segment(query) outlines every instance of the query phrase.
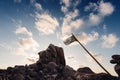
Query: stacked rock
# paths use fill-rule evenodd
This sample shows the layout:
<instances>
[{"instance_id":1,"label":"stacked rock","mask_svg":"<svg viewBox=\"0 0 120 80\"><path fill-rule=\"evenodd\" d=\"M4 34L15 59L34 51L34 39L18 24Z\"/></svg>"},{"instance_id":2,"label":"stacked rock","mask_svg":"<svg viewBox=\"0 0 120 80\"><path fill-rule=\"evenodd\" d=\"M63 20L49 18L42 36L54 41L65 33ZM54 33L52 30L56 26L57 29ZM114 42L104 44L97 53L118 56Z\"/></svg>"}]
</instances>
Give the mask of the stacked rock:
<instances>
[{"instance_id":1,"label":"stacked rock","mask_svg":"<svg viewBox=\"0 0 120 80\"><path fill-rule=\"evenodd\" d=\"M110 63L115 64L116 64L114 68L119 77L120 77L120 55L113 55L112 57L112 61L111 59Z\"/></svg>"}]
</instances>

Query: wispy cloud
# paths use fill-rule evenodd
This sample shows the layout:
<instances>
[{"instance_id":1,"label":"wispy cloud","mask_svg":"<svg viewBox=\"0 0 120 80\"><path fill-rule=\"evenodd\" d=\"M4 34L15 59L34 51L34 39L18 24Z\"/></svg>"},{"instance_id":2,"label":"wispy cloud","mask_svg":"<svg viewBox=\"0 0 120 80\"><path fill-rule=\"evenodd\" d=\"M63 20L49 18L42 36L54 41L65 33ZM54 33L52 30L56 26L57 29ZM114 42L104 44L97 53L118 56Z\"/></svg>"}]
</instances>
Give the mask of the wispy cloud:
<instances>
[{"instance_id":1,"label":"wispy cloud","mask_svg":"<svg viewBox=\"0 0 120 80\"><path fill-rule=\"evenodd\" d=\"M43 14L37 13L36 15L36 19L35 23L37 30L41 32L41 33L46 35L53 34L58 26L59 26L59 24L56 18L53 17L46 12L42 13Z\"/></svg>"},{"instance_id":2,"label":"wispy cloud","mask_svg":"<svg viewBox=\"0 0 120 80\"><path fill-rule=\"evenodd\" d=\"M29 36L32 36L32 32L29 32L26 27L18 27L15 32L17 34L25 34Z\"/></svg>"},{"instance_id":3,"label":"wispy cloud","mask_svg":"<svg viewBox=\"0 0 120 80\"><path fill-rule=\"evenodd\" d=\"M63 34L70 33L73 31L71 30L78 29L81 27L82 27L82 26L84 23L82 19L78 19L77 17L79 13L80 12L76 9L75 8L74 12L70 12L64 16L66 17L63 18L62 31ZM76 20L76 18L77 18L77 19Z\"/></svg>"},{"instance_id":4,"label":"wispy cloud","mask_svg":"<svg viewBox=\"0 0 120 80\"><path fill-rule=\"evenodd\" d=\"M65 13L67 12L69 7L71 3L70 4L70 0L61 0L61 2L63 5L61 7L61 11Z\"/></svg>"},{"instance_id":5,"label":"wispy cloud","mask_svg":"<svg viewBox=\"0 0 120 80\"><path fill-rule=\"evenodd\" d=\"M86 44L93 41L98 39L99 35L98 32L94 32L94 31L90 34L88 34L84 32L82 32L78 35L76 36L80 42Z\"/></svg>"},{"instance_id":6,"label":"wispy cloud","mask_svg":"<svg viewBox=\"0 0 120 80\"><path fill-rule=\"evenodd\" d=\"M92 11L89 15L88 20L85 20L85 24L86 22L85 26L96 26L100 24L106 16L111 15L114 11L114 7L111 3L102 1L98 2L100 3L92 3L90 2L88 6L85 7L85 11L90 11L88 10Z\"/></svg>"},{"instance_id":7,"label":"wispy cloud","mask_svg":"<svg viewBox=\"0 0 120 80\"><path fill-rule=\"evenodd\" d=\"M17 42L18 44L18 48L15 49L15 53L18 55L25 55L26 53L26 51L31 50L32 51L36 51L39 46L39 45L36 40L33 39L33 37L32 32L28 31L29 30L25 27L23 27L21 26L22 22L19 24L17 24L17 29L14 31L16 35L17 34L27 35L27 37L23 38L19 38Z\"/></svg>"},{"instance_id":8,"label":"wispy cloud","mask_svg":"<svg viewBox=\"0 0 120 80\"><path fill-rule=\"evenodd\" d=\"M38 43L32 38L31 37L29 38L25 38L19 39L18 44L19 42L20 47L21 47L25 50L31 49L36 50L37 47L39 47Z\"/></svg>"},{"instance_id":9,"label":"wispy cloud","mask_svg":"<svg viewBox=\"0 0 120 80\"><path fill-rule=\"evenodd\" d=\"M103 35L102 38L102 47L107 48L113 48L119 40L119 38L114 34L110 34L108 35Z\"/></svg>"},{"instance_id":10,"label":"wispy cloud","mask_svg":"<svg viewBox=\"0 0 120 80\"><path fill-rule=\"evenodd\" d=\"M85 6L84 11L96 11L98 9L98 5L95 3L90 2L89 5Z\"/></svg>"},{"instance_id":11,"label":"wispy cloud","mask_svg":"<svg viewBox=\"0 0 120 80\"><path fill-rule=\"evenodd\" d=\"M42 10L42 8L41 4L40 4L36 2L34 5L37 11L38 10Z\"/></svg>"}]
</instances>

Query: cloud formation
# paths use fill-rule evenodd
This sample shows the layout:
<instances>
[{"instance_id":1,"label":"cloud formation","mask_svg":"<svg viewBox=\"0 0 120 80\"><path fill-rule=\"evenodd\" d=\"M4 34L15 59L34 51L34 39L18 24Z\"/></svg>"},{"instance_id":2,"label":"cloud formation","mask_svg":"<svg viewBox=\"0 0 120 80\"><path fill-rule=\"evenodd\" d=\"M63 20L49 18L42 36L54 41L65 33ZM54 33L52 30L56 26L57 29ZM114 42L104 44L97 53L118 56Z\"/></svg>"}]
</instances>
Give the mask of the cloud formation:
<instances>
[{"instance_id":1,"label":"cloud formation","mask_svg":"<svg viewBox=\"0 0 120 80\"><path fill-rule=\"evenodd\" d=\"M98 39L99 35L98 33L93 31L91 34L86 34L88 33L83 32L76 36L80 42L86 44L93 41Z\"/></svg>"},{"instance_id":2,"label":"cloud formation","mask_svg":"<svg viewBox=\"0 0 120 80\"><path fill-rule=\"evenodd\" d=\"M106 16L111 15L114 11L114 7L111 3L107 2L104 2L102 1L97 4L98 3L92 3L90 2L88 6L85 7L85 11L92 11L89 15L88 20L85 20L85 24L86 22L85 26L95 26L99 25Z\"/></svg>"},{"instance_id":3,"label":"cloud formation","mask_svg":"<svg viewBox=\"0 0 120 80\"><path fill-rule=\"evenodd\" d=\"M27 37L25 38L21 38L17 41L18 45L18 48L15 49L15 53L18 55L25 55L27 50L31 50L30 49L33 51L36 51L39 46L39 44L37 43L38 42L33 39L33 35L32 32L28 31L26 27L22 27L20 26L15 30L15 34L20 34L27 35Z\"/></svg>"},{"instance_id":4,"label":"cloud formation","mask_svg":"<svg viewBox=\"0 0 120 80\"><path fill-rule=\"evenodd\" d=\"M64 14L65 13L67 12L69 7L71 3L70 4L70 0L61 0L61 2L63 5L61 6L61 10Z\"/></svg>"},{"instance_id":5,"label":"cloud formation","mask_svg":"<svg viewBox=\"0 0 120 80\"><path fill-rule=\"evenodd\" d=\"M77 18L77 17L79 13L80 12L76 9L75 8L74 12L70 12L64 16L66 17L63 18L62 31L63 34L70 33L73 31L71 30L78 29L81 27L82 27L82 26L84 23L82 19L74 19Z\"/></svg>"},{"instance_id":6,"label":"cloud formation","mask_svg":"<svg viewBox=\"0 0 120 80\"><path fill-rule=\"evenodd\" d=\"M103 35L102 38L102 47L107 48L113 48L115 46L119 39L116 35L112 34L108 34L110 35Z\"/></svg>"},{"instance_id":7,"label":"cloud formation","mask_svg":"<svg viewBox=\"0 0 120 80\"><path fill-rule=\"evenodd\" d=\"M99 10L98 8L100 14L103 16L106 16L112 14L114 10L114 6L110 3L109 2L105 2L101 1L99 6Z\"/></svg>"},{"instance_id":8,"label":"cloud formation","mask_svg":"<svg viewBox=\"0 0 120 80\"><path fill-rule=\"evenodd\" d=\"M47 13L46 14L45 12L41 14L39 13L36 14L36 19L35 23L37 30L41 32L41 33L46 35L53 34L56 29L59 25L59 24L56 18L53 17Z\"/></svg>"},{"instance_id":9,"label":"cloud formation","mask_svg":"<svg viewBox=\"0 0 120 80\"><path fill-rule=\"evenodd\" d=\"M15 32L17 34L25 34L29 36L32 36L32 33L28 31L26 27L18 27Z\"/></svg>"},{"instance_id":10,"label":"cloud formation","mask_svg":"<svg viewBox=\"0 0 120 80\"><path fill-rule=\"evenodd\" d=\"M37 47L39 47L38 43L32 38L31 37L29 38L25 38L19 39L19 41L18 42L21 47L25 50L31 49L36 50Z\"/></svg>"}]
</instances>

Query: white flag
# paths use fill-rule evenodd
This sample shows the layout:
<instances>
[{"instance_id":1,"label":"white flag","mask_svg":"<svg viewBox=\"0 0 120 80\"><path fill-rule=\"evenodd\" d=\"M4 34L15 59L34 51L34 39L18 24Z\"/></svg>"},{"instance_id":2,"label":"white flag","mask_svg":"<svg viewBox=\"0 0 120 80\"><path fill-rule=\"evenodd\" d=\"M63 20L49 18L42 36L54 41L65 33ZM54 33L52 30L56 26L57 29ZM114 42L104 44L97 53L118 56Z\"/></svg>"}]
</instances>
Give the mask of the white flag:
<instances>
[{"instance_id":1,"label":"white flag","mask_svg":"<svg viewBox=\"0 0 120 80\"><path fill-rule=\"evenodd\" d=\"M67 39L63 41L65 45L68 45L75 41L76 41L76 39L74 35L72 34L73 35L67 38Z\"/></svg>"}]
</instances>

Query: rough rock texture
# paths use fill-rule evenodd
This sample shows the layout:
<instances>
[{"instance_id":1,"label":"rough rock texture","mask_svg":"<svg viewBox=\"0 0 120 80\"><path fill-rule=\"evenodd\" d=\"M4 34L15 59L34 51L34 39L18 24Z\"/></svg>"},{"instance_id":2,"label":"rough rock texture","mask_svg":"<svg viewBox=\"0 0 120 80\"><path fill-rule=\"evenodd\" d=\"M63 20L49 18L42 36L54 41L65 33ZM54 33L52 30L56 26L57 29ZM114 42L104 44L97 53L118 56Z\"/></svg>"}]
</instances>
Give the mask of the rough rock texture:
<instances>
[{"instance_id":1,"label":"rough rock texture","mask_svg":"<svg viewBox=\"0 0 120 80\"><path fill-rule=\"evenodd\" d=\"M19 65L17 65L14 67L9 67L5 70L0 69L0 80L120 80L118 77L116 77L103 73L95 74L97 73L95 73L89 68L88 67L80 68L76 71L72 68L70 66L66 65L64 54L64 52L62 48L60 47L55 46L51 44L50 44L47 49L38 53L39 57L39 59L36 63L28 65L23 66ZM115 66L115 70L118 74L119 76L120 74L120 64L119 66L120 59L119 55L115 55L117 56L112 56L113 60L111 60L111 63L116 63L117 65Z\"/></svg>"}]
</instances>

